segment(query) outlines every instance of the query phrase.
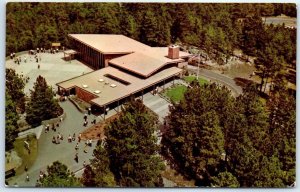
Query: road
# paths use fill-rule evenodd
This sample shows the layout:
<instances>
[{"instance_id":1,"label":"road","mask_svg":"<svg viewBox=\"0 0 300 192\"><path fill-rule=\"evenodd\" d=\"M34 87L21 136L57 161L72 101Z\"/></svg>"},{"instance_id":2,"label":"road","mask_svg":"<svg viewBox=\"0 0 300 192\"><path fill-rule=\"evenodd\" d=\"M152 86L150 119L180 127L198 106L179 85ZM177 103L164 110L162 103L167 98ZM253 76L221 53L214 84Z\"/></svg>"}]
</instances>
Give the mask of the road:
<instances>
[{"instance_id":1,"label":"road","mask_svg":"<svg viewBox=\"0 0 300 192\"><path fill-rule=\"evenodd\" d=\"M230 89L233 93L234 96L237 96L242 93L242 89L240 86L236 85L235 81L231 78L224 75L213 72L213 71L201 68L199 70L199 76L203 76L203 77L208 79L214 82L216 82L224 85ZM197 67L188 65L188 69L196 74L197 74Z\"/></svg>"}]
</instances>

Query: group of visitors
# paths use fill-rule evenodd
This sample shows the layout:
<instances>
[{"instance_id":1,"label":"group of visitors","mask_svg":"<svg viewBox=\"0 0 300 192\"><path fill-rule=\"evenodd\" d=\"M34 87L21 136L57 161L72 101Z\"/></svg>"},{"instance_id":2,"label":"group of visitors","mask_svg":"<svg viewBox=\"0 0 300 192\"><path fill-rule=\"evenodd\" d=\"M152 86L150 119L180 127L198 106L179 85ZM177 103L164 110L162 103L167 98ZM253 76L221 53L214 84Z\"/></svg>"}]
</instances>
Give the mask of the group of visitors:
<instances>
[{"instance_id":1,"label":"group of visitors","mask_svg":"<svg viewBox=\"0 0 300 192\"><path fill-rule=\"evenodd\" d=\"M63 135L58 132L57 136L55 136L57 137L53 136L52 141L52 143L56 144L60 144L60 141L64 140L63 139Z\"/></svg>"}]
</instances>

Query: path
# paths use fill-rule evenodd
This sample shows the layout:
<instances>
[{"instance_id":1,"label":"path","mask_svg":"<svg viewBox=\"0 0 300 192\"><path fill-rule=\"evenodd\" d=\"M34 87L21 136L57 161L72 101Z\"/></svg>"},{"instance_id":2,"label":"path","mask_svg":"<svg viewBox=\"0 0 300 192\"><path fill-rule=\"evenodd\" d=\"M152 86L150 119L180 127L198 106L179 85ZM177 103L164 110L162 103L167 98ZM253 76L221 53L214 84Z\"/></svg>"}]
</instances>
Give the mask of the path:
<instances>
[{"instance_id":1,"label":"path","mask_svg":"<svg viewBox=\"0 0 300 192\"><path fill-rule=\"evenodd\" d=\"M77 164L74 159L75 153L75 146L77 142L77 136L83 129L87 129L83 125L83 114L79 112L75 106L69 101L64 102L60 103L67 115L56 132L50 130L50 132L46 133L43 131L38 142L38 153L37 158L33 166L29 168L28 173L30 178L30 182L25 182L26 172L20 175L13 178L8 184L12 185L16 183L20 186L35 186L37 178L38 180L40 170L46 171L46 167L55 161L59 161L64 164L66 164L71 171L75 172L83 168L83 162L89 163L89 160L92 156L92 151L96 144L96 141L93 141L93 148L87 147L88 153L83 152L84 145L84 141L80 141L78 154L79 158L79 162ZM58 131L64 136L64 140L59 144L52 144L52 137L57 135ZM68 143L67 138L69 134L72 136L74 132L76 135L76 142ZM91 114L88 118L89 123L94 118ZM99 121L99 117L97 120Z\"/></svg>"}]
</instances>

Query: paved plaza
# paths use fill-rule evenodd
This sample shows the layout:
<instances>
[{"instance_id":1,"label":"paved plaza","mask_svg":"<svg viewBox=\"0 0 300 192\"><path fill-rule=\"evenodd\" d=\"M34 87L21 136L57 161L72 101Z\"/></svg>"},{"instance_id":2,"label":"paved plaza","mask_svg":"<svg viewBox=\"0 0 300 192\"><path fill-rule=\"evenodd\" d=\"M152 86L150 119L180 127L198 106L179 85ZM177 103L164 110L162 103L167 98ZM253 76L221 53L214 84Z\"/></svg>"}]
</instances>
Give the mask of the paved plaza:
<instances>
[{"instance_id":1,"label":"paved plaza","mask_svg":"<svg viewBox=\"0 0 300 192\"><path fill-rule=\"evenodd\" d=\"M24 91L27 95L29 93L29 89L32 89L37 77L40 75L44 77L49 85L56 89L56 83L84 74L93 71L93 70L87 66L76 60L69 61L65 61L63 58L64 55L63 52L53 54L47 53L39 53L38 56L42 59L37 63L33 55L29 55L27 52L17 56L21 58L21 62L18 66L12 59L6 60L6 68L10 68L15 69L18 74L30 78L28 83L25 86ZM38 65L40 65L40 69L38 69ZM25 60L26 57L26 64Z\"/></svg>"}]
</instances>

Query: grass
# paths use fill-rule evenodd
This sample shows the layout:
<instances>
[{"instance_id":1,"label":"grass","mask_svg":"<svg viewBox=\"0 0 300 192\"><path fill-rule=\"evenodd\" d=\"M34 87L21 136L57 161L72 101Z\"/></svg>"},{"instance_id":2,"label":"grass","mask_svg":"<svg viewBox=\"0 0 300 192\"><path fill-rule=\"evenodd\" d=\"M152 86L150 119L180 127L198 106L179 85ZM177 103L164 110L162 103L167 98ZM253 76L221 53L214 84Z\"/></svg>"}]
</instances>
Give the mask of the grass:
<instances>
[{"instance_id":1,"label":"grass","mask_svg":"<svg viewBox=\"0 0 300 192\"><path fill-rule=\"evenodd\" d=\"M36 159L37 155L38 146L37 145L37 140L35 136L36 135L28 135L28 141L26 136L26 138L16 139L14 143L14 148L18 155L22 160L22 162L21 166L16 169L16 175L18 175L22 174L25 170L25 165L29 169L33 164ZM24 146L24 141L26 141L26 139L29 144L30 148L30 154L29 154L27 149Z\"/></svg>"},{"instance_id":2,"label":"grass","mask_svg":"<svg viewBox=\"0 0 300 192\"><path fill-rule=\"evenodd\" d=\"M183 85L175 85L177 86L167 89L164 93L169 99L170 97L170 100L174 102L178 102L182 99L183 99L185 91L187 90L187 87Z\"/></svg>"},{"instance_id":3,"label":"grass","mask_svg":"<svg viewBox=\"0 0 300 192\"><path fill-rule=\"evenodd\" d=\"M167 97L172 101L176 103L183 99L184 95L185 91L186 93L187 87L184 85L176 85L173 87L169 88L166 90L165 90L163 94ZM196 76L187 76L183 79L188 83L189 83L196 79ZM208 83L208 81L207 80L202 78L198 78L199 84L202 85Z\"/></svg>"},{"instance_id":4,"label":"grass","mask_svg":"<svg viewBox=\"0 0 300 192\"><path fill-rule=\"evenodd\" d=\"M196 76L191 76L193 75L184 77L184 80L189 83L190 83L196 79ZM202 85L208 83L208 81L207 80L202 78L198 78L198 80L201 86Z\"/></svg>"}]
</instances>

